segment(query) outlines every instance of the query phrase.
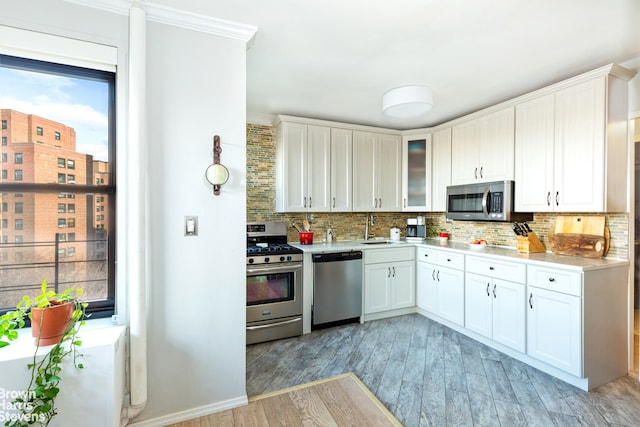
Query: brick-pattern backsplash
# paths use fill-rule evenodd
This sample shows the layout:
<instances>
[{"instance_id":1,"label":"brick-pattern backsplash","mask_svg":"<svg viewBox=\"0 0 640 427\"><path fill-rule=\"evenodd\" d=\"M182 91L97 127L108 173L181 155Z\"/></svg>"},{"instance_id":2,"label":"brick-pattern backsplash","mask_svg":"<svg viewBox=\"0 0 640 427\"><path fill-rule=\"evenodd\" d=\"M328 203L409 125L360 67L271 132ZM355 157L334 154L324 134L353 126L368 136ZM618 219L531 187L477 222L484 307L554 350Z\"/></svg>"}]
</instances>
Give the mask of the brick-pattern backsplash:
<instances>
[{"instance_id":1,"label":"brick-pattern backsplash","mask_svg":"<svg viewBox=\"0 0 640 427\"><path fill-rule=\"evenodd\" d=\"M293 221L300 226L305 218L305 213L275 213L275 178L274 167L275 153L274 128L270 126L247 124L247 221L283 221L290 225ZM493 245L516 247L516 238L513 232L511 223L446 221L444 213L394 213L374 213L374 226L370 228L370 233L380 237L389 237L389 229L394 226L400 227L405 238L406 220L420 215L425 217L426 223L432 231L439 229L449 232L451 241L467 242L472 239L484 239ZM322 241L325 237L326 229L330 226L338 240L355 240L364 238L366 213L357 212L353 213L312 213L306 218L310 220L315 242ZM606 213L606 222L611 234L610 247L606 257L628 259L628 213ZM554 213L534 213L534 220L527 222L547 247L549 230L553 225L558 214ZM298 232L292 227L288 226L288 239L292 242L299 242Z\"/></svg>"}]
</instances>

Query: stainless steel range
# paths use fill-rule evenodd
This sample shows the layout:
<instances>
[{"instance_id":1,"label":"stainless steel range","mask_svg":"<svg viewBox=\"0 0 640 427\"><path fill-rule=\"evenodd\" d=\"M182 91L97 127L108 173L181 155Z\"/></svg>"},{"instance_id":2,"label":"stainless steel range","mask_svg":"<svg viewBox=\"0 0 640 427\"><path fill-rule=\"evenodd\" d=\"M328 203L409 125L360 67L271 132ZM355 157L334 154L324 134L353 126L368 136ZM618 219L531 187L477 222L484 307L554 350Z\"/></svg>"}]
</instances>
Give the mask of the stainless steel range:
<instances>
[{"instance_id":1,"label":"stainless steel range","mask_svg":"<svg viewBox=\"0 0 640 427\"><path fill-rule=\"evenodd\" d=\"M247 323L246 342L250 344L301 335L303 330L302 313L302 269L303 251L287 244L286 223L282 222L247 223Z\"/></svg>"}]
</instances>

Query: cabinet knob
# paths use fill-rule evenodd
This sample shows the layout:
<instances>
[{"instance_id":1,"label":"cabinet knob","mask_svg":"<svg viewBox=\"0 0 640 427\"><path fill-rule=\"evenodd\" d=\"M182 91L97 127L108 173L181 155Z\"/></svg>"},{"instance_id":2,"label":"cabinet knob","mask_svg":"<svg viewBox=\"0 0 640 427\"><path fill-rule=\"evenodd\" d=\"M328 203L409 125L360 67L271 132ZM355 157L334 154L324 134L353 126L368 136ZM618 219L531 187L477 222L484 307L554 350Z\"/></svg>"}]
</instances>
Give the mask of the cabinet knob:
<instances>
[{"instance_id":1,"label":"cabinet knob","mask_svg":"<svg viewBox=\"0 0 640 427\"><path fill-rule=\"evenodd\" d=\"M496 269L492 266L491 266L488 268L492 271Z\"/></svg>"},{"instance_id":2,"label":"cabinet knob","mask_svg":"<svg viewBox=\"0 0 640 427\"><path fill-rule=\"evenodd\" d=\"M551 277L547 280L549 280L549 282L555 282L555 278Z\"/></svg>"}]
</instances>

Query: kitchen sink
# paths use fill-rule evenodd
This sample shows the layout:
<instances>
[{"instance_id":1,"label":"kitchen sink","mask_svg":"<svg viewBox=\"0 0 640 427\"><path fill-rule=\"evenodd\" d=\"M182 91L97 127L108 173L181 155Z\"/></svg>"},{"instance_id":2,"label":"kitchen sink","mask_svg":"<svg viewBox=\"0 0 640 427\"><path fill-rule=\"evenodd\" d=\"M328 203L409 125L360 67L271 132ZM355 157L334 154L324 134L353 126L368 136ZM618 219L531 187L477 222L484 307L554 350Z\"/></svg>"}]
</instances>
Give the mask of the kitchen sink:
<instances>
[{"instance_id":1,"label":"kitchen sink","mask_svg":"<svg viewBox=\"0 0 640 427\"><path fill-rule=\"evenodd\" d=\"M372 245L389 244L393 244L395 243L390 241L384 240L369 240L365 241L359 242L366 245Z\"/></svg>"}]
</instances>

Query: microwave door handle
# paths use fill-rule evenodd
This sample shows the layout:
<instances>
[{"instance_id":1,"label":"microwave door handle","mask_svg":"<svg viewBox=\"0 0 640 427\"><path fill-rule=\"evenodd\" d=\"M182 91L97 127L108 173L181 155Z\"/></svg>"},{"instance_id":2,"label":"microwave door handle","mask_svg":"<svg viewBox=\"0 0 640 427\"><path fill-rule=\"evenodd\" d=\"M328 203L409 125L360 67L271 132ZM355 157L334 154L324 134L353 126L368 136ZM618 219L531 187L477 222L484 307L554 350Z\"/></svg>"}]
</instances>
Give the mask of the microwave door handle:
<instances>
[{"instance_id":1,"label":"microwave door handle","mask_svg":"<svg viewBox=\"0 0 640 427\"><path fill-rule=\"evenodd\" d=\"M487 216L489 215L488 206L488 201L490 193L490 190L488 186L483 193L482 203L483 211L486 217Z\"/></svg>"}]
</instances>

